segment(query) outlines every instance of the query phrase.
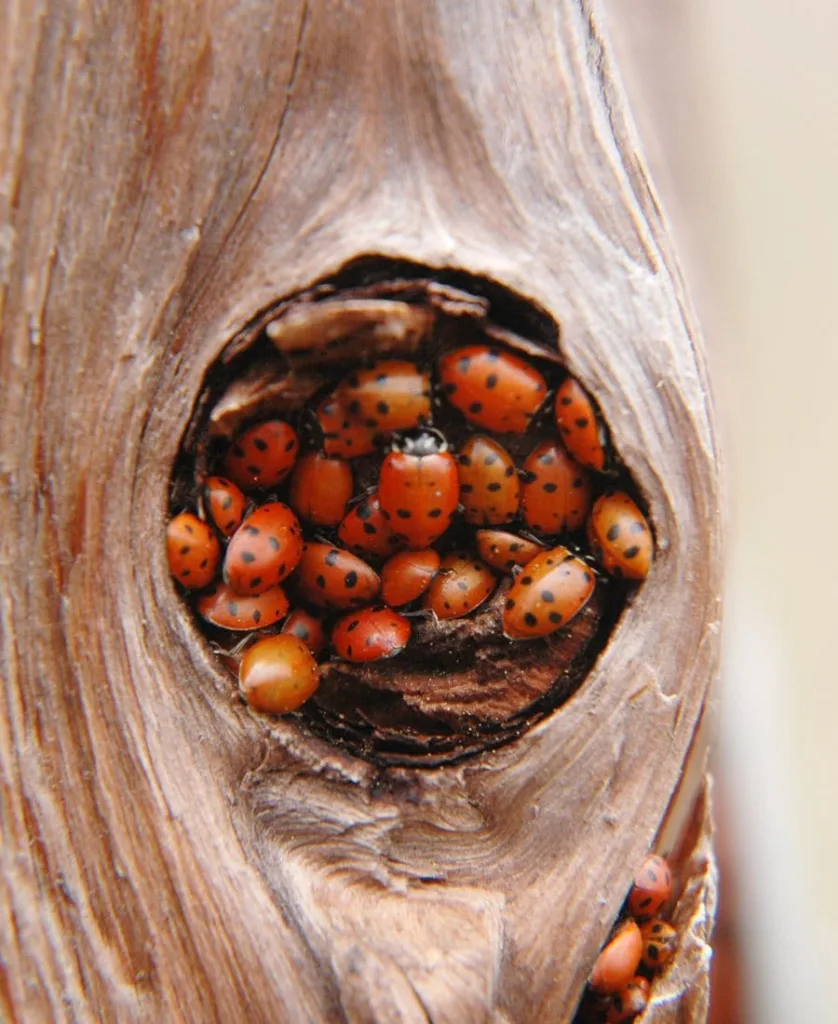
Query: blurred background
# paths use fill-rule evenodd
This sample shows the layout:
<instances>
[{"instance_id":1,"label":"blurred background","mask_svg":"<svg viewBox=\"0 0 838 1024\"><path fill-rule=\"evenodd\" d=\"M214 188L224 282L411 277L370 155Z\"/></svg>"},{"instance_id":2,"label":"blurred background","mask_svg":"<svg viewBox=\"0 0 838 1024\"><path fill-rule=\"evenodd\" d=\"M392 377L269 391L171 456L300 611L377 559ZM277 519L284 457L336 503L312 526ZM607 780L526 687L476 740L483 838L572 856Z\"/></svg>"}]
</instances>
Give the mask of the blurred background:
<instances>
[{"instance_id":1,"label":"blurred background","mask_svg":"<svg viewBox=\"0 0 838 1024\"><path fill-rule=\"evenodd\" d=\"M829 939L838 914L838 872L832 866L838 843L838 696L831 648L838 639L838 490L834 466L838 419L838 341L834 324L838 270L838 4L827 0L604 0L616 53L651 170L673 229L685 274L706 331L724 448L729 501L728 578L719 742L715 756L722 876L722 915L718 938L713 1024L837 1021L838 945Z\"/></svg>"}]
</instances>

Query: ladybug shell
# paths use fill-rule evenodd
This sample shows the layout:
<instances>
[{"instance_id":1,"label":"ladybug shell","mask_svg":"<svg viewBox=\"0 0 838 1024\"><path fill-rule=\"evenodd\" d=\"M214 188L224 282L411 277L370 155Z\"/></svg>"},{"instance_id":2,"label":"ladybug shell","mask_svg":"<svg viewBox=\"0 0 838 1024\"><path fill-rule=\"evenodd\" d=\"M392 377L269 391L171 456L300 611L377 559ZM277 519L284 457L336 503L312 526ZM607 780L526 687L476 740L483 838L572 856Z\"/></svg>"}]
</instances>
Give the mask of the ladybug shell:
<instances>
[{"instance_id":1,"label":"ladybug shell","mask_svg":"<svg viewBox=\"0 0 838 1024\"><path fill-rule=\"evenodd\" d=\"M545 534L556 534L581 528L591 507L592 493L590 478L586 470L569 457L556 441L545 441L537 446L527 458L524 465L525 481L521 489L521 509L524 519L531 528Z\"/></svg>"},{"instance_id":2,"label":"ladybug shell","mask_svg":"<svg viewBox=\"0 0 838 1024\"><path fill-rule=\"evenodd\" d=\"M439 554L431 548L402 552L392 556L383 566L381 572L381 596L385 604L392 607L398 607L408 604L423 595L430 585L440 567L441 559Z\"/></svg>"},{"instance_id":3,"label":"ladybug shell","mask_svg":"<svg viewBox=\"0 0 838 1024\"><path fill-rule=\"evenodd\" d=\"M294 570L301 557L303 548L302 532L297 518L289 507L279 502L270 502L258 508L246 518L229 542L225 556L223 573L224 579L237 593L244 595L258 594L278 584Z\"/></svg>"},{"instance_id":4,"label":"ladybug shell","mask_svg":"<svg viewBox=\"0 0 838 1024\"><path fill-rule=\"evenodd\" d=\"M372 494L362 500L346 514L338 529L338 537L346 548L361 556L377 558L386 558L401 546L400 542L394 535L387 520L382 514L377 494Z\"/></svg>"},{"instance_id":5,"label":"ladybug shell","mask_svg":"<svg viewBox=\"0 0 838 1024\"><path fill-rule=\"evenodd\" d=\"M650 570L653 554L653 541L647 520L632 499L623 492L611 492L600 497L595 503L590 515L588 525L588 538L594 556L608 573L614 576L637 580L644 579Z\"/></svg>"},{"instance_id":6,"label":"ladybug shell","mask_svg":"<svg viewBox=\"0 0 838 1024\"><path fill-rule=\"evenodd\" d=\"M390 609L366 609L350 613L337 621L332 632L332 644L336 654L340 658L355 662L366 662L392 657L400 653L408 644L412 629L408 619Z\"/></svg>"},{"instance_id":7,"label":"ladybug shell","mask_svg":"<svg viewBox=\"0 0 838 1024\"><path fill-rule=\"evenodd\" d=\"M457 460L460 489L460 498L466 522L479 525L496 525L506 523L515 518L519 507L520 484L513 460L504 447L489 437L475 435L468 439L462 447Z\"/></svg>"},{"instance_id":8,"label":"ladybug shell","mask_svg":"<svg viewBox=\"0 0 838 1024\"><path fill-rule=\"evenodd\" d=\"M296 461L299 445L297 433L290 424L281 420L269 420L250 427L237 437L228 450L223 463L223 474L245 491L273 488L287 476Z\"/></svg>"},{"instance_id":9,"label":"ladybug shell","mask_svg":"<svg viewBox=\"0 0 838 1024\"><path fill-rule=\"evenodd\" d=\"M353 491L353 480L351 467L347 461L330 457L324 453L312 451L305 454L298 460L290 481L289 503L300 517L318 526L337 526L343 518Z\"/></svg>"},{"instance_id":10,"label":"ladybug shell","mask_svg":"<svg viewBox=\"0 0 838 1024\"><path fill-rule=\"evenodd\" d=\"M381 360L369 368L351 372L337 390L339 400L353 421L358 422L368 429L380 432L414 429L429 421L431 413L430 377L413 363L399 360Z\"/></svg>"},{"instance_id":11,"label":"ladybug shell","mask_svg":"<svg viewBox=\"0 0 838 1024\"><path fill-rule=\"evenodd\" d=\"M658 970L667 964L673 957L677 946L677 931L671 924L655 917L641 926L641 933L643 945L642 960L645 967L651 970Z\"/></svg>"},{"instance_id":12,"label":"ladybug shell","mask_svg":"<svg viewBox=\"0 0 838 1024\"><path fill-rule=\"evenodd\" d=\"M234 591L228 584L220 582L212 590L197 599L196 608L201 617L212 624L226 629L240 631L267 627L281 620L288 611L289 602L281 586L274 586L256 595L242 596Z\"/></svg>"},{"instance_id":13,"label":"ladybug shell","mask_svg":"<svg viewBox=\"0 0 838 1024\"><path fill-rule=\"evenodd\" d=\"M546 397L547 387L544 377L530 364L517 356L482 345L474 345L448 352L439 359L439 372L443 390L449 402L471 422L495 432L521 433L527 430L532 419Z\"/></svg>"},{"instance_id":14,"label":"ladybug shell","mask_svg":"<svg viewBox=\"0 0 838 1024\"><path fill-rule=\"evenodd\" d=\"M483 561L493 569L500 572L509 573L517 566L523 566L544 550L544 546L530 539L521 537L513 533L497 530L484 529L476 531L475 538L479 555Z\"/></svg>"},{"instance_id":15,"label":"ladybug shell","mask_svg":"<svg viewBox=\"0 0 838 1024\"><path fill-rule=\"evenodd\" d=\"M240 526L247 508L247 499L238 486L231 481L219 476L212 476L207 479L204 492L207 510L210 517L218 530L226 537L230 537Z\"/></svg>"},{"instance_id":16,"label":"ladybug shell","mask_svg":"<svg viewBox=\"0 0 838 1024\"><path fill-rule=\"evenodd\" d=\"M591 988L596 992L602 994L613 994L618 992L629 984L635 975L640 962L642 950L642 940L640 930L636 922L628 920L620 928L600 953L593 967L590 982Z\"/></svg>"},{"instance_id":17,"label":"ladybug shell","mask_svg":"<svg viewBox=\"0 0 838 1024\"><path fill-rule=\"evenodd\" d=\"M295 608L290 613L281 627L281 633L289 634L296 637L304 643L315 657L320 654L325 646L327 638L322 618L303 608Z\"/></svg>"},{"instance_id":18,"label":"ladybug shell","mask_svg":"<svg viewBox=\"0 0 838 1024\"><path fill-rule=\"evenodd\" d=\"M303 545L303 553L294 578L298 595L302 599L319 607L345 609L356 607L371 603L378 597L380 590L380 578L366 562L349 552L324 543L310 542Z\"/></svg>"},{"instance_id":19,"label":"ladybug shell","mask_svg":"<svg viewBox=\"0 0 838 1024\"><path fill-rule=\"evenodd\" d=\"M319 684L319 667L306 645L296 637L288 634L278 634L258 641L246 650L239 667L239 683L246 700L256 710L276 714L282 714L294 711L313 695Z\"/></svg>"},{"instance_id":20,"label":"ladybug shell","mask_svg":"<svg viewBox=\"0 0 838 1024\"><path fill-rule=\"evenodd\" d=\"M647 1006L650 988L649 983L643 976L636 975L627 985L614 995L606 1017L607 1024L624 1024L643 1012Z\"/></svg>"},{"instance_id":21,"label":"ladybug shell","mask_svg":"<svg viewBox=\"0 0 838 1024\"><path fill-rule=\"evenodd\" d=\"M648 854L635 874L634 882L629 895L629 909L632 915L640 921L655 917L671 895L672 889L671 869L665 859L655 854Z\"/></svg>"},{"instance_id":22,"label":"ladybug shell","mask_svg":"<svg viewBox=\"0 0 838 1024\"><path fill-rule=\"evenodd\" d=\"M604 432L600 426L592 401L582 386L573 377L567 377L557 389L555 404L555 417L564 445L573 457L582 465L598 471L604 470L606 461L606 451L603 441Z\"/></svg>"},{"instance_id":23,"label":"ladybug shell","mask_svg":"<svg viewBox=\"0 0 838 1024\"><path fill-rule=\"evenodd\" d=\"M173 577L184 586L190 589L200 589L208 585L214 579L221 556L221 546L214 532L209 525L192 513L185 512L176 516L167 524L166 537L167 556L170 571Z\"/></svg>"},{"instance_id":24,"label":"ladybug shell","mask_svg":"<svg viewBox=\"0 0 838 1024\"><path fill-rule=\"evenodd\" d=\"M322 400L315 413L322 433L322 448L328 456L350 459L368 455L375 451L378 435L376 430L351 419L334 394Z\"/></svg>"},{"instance_id":25,"label":"ladybug shell","mask_svg":"<svg viewBox=\"0 0 838 1024\"><path fill-rule=\"evenodd\" d=\"M457 509L459 497L459 483L456 461L448 451L420 455L396 451L386 455L381 467L378 492L381 511L396 537L412 550L430 547L448 528Z\"/></svg>"},{"instance_id":26,"label":"ladybug shell","mask_svg":"<svg viewBox=\"0 0 838 1024\"><path fill-rule=\"evenodd\" d=\"M451 552L443 558L440 568L425 597L424 607L431 610L438 619L450 619L462 617L471 613L494 593L497 581L493 572L472 553L464 551Z\"/></svg>"},{"instance_id":27,"label":"ladybug shell","mask_svg":"<svg viewBox=\"0 0 838 1024\"><path fill-rule=\"evenodd\" d=\"M566 625L585 605L593 593L595 581L591 569L582 561L570 553L565 547L559 546L538 555L525 565L514 581L507 595L503 616L503 632L509 639L527 639L545 636Z\"/></svg>"}]
</instances>

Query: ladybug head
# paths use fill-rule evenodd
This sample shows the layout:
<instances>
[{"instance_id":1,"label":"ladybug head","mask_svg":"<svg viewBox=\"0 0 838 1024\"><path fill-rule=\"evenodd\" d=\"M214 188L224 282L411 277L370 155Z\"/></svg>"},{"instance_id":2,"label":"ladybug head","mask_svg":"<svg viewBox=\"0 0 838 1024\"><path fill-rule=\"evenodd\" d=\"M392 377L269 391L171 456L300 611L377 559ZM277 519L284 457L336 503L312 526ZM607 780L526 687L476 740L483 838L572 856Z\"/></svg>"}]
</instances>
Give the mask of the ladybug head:
<instances>
[{"instance_id":1,"label":"ladybug head","mask_svg":"<svg viewBox=\"0 0 838 1024\"><path fill-rule=\"evenodd\" d=\"M446 452L449 446L443 434L434 428L424 427L420 429L396 434L392 441L392 450L400 453L421 457Z\"/></svg>"}]
</instances>

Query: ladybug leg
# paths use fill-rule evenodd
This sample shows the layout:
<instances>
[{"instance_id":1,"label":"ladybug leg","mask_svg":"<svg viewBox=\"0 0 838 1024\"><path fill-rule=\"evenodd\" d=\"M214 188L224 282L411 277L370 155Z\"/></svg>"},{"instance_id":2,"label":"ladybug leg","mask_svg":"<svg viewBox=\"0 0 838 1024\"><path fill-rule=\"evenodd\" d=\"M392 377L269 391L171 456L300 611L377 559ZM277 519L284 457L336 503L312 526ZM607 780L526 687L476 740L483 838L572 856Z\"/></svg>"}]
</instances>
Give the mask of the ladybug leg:
<instances>
[{"instance_id":1,"label":"ladybug leg","mask_svg":"<svg viewBox=\"0 0 838 1024\"><path fill-rule=\"evenodd\" d=\"M433 613L430 609L420 608L421 609L407 610L399 609L399 613L405 618L424 620L430 619L433 615Z\"/></svg>"}]
</instances>

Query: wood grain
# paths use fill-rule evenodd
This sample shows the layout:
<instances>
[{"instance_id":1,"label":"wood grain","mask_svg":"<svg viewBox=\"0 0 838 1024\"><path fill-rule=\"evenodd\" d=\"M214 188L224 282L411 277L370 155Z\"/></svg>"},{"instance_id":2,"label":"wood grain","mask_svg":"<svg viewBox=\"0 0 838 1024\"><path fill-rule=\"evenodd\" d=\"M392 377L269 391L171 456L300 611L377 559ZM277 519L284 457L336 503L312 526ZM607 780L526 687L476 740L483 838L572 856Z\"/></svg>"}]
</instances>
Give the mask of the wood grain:
<instances>
[{"instance_id":1,"label":"wood grain","mask_svg":"<svg viewBox=\"0 0 838 1024\"><path fill-rule=\"evenodd\" d=\"M717 454L699 331L625 110L595 2L340 2L63 3L32 0L0 10L0 112L0 303L5 414L0 423L3 709L1 724L3 850L1 1014L11 1021L568 1021L600 944L623 900L634 864L655 838L691 750L718 654L720 542ZM167 579L162 536L172 464L207 367L258 311L365 252L486 274L540 305L561 323L563 356L600 401L617 444L649 504L660 549L656 565L582 689L563 709L508 747L444 769L381 769L339 753L288 722L259 719L238 704ZM699 1020L706 966L675 994L671 1019Z\"/></svg>"}]
</instances>

